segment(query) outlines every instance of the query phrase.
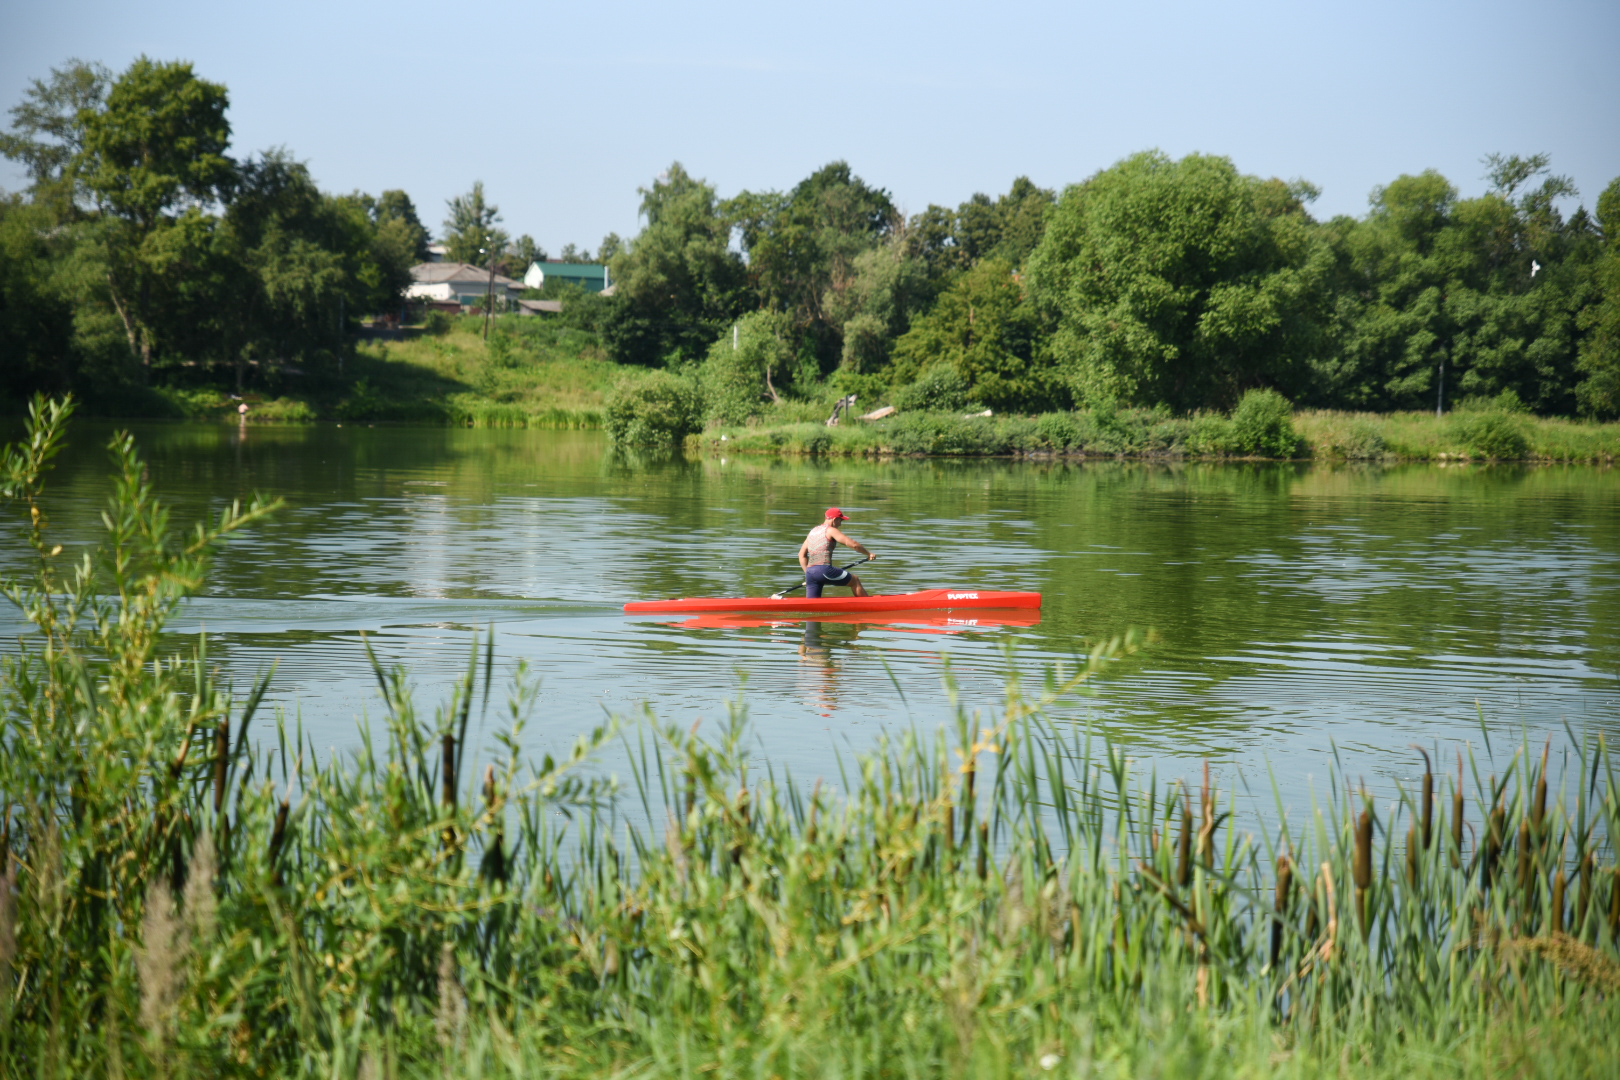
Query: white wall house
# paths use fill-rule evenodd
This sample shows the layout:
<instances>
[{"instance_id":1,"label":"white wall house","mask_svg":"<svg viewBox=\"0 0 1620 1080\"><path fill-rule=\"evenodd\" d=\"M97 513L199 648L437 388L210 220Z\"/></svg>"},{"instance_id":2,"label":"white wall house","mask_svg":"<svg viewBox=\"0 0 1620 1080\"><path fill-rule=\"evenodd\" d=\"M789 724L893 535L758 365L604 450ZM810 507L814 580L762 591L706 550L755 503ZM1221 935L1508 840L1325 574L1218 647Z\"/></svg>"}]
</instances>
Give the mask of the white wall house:
<instances>
[{"instance_id":1,"label":"white wall house","mask_svg":"<svg viewBox=\"0 0 1620 1080\"><path fill-rule=\"evenodd\" d=\"M406 290L406 298L445 303L458 303L465 307L481 305L485 296L491 289L489 269L470 264L446 261L416 264L411 270L413 282ZM516 300L524 290L524 284L496 273L493 280L493 292L500 306L504 306Z\"/></svg>"}]
</instances>

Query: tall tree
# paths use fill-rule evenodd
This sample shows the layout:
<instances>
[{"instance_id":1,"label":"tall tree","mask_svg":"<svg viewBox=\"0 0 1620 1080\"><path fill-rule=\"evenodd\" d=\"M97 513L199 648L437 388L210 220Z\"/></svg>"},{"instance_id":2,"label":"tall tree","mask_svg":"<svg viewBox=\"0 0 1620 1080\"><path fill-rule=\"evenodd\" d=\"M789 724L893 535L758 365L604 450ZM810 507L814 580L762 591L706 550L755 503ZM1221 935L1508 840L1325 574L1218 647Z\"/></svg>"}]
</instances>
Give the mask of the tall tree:
<instances>
[{"instance_id":1,"label":"tall tree","mask_svg":"<svg viewBox=\"0 0 1620 1080\"><path fill-rule=\"evenodd\" d=\"M1067 190L1047 222L1044 238L1028 263L1031 293L1055 327L1051 347L1078 399L1187 408L1233 405L1247 388L1287 383L1321 346L1316 299L1325 265L1300 193L1277 199L1274 185L1240 174L1227 158L1193 154L1176 162L1159 152L1137 154Z\"/></svg>"},{"instance_id":2,"label":"tall tree","mask_svg":"<svg viewBox=\"0 0 1620 1080\"><path fill-rule=\"evenodd\" d=\"M925 370L938 365L953 368L972 399L996 409L1042 410L1067 405L1070 395L1059 373L1038 353L1038 321L1008 260L990 256L956 278L930 311L913 321L910 328L894 346L893 378L896 384L909 383Z\"/></svg>"},{"instance_id":3,"label":"tall tree","mask_svg":"<svg viewBox=\"0 0 1620 1080\"><path fill-rule=\"evenodd\" d=\"M501 220L498 206L486 201L482 180L475 182L469 193L447 200L449 215L443 224L447 258L453 261L482 265L506 250L510 238L506 232L496 227Z\"/></svg>"},{"instance_id":4,"label":"tall tree","mask_svg":"<svg viewBox=\"0 0 1620 1080\"><path fill-rule=\"evenodd\" d=\"M103 65L74 59L51 71L46 79L33 78L22 102L12 108L13 128L0 135L0 154L24 164L31 181L33 200L38 203L52 198L71 202L74 192L69 168L83 150L85 118L102 110L113 73Z\"/></svg>"},{"instance_id":5,"label":"tall tree","mask_svg":"<svg viewBox=\"0 0 1620 1080\"><path fill-rule=\"evenodd\" d=\"M106 252L108 291L144 377L149 377L154 349L155 314L165 273L182 269L163 233L182 215L196 213L228 192L235 166L226 153L230 137L225 86L197 78L187 62L158 63L143 56L121 75L108 92L104 109L83 113L83 143L71 166L101 213L100 237Z\"/></svg>"},{"instance_id":6,"label":"tall tree","mask_svg":"<svg viewBox=\"0 0 1620 1080\"><path fill-rule=\"evenodd\" d=\"M755 292L766 306L788 312L812 340L825 368L838 361L842 327L828 317L825 307L829 295L848 287L853 278L856 256L875 246L900 220L887 191L867 185L842 161L835 161L812 174L788 192L743 193L727 203L725 212L737 224Z\"/></svg>"},{"instance_id":7,"label":"tall tree","mask_svg":"<svg viewBox=\"0 0 1620 1080\"><path fill-rule=\"evenodd\" d=\"M603 330L610 350L620 361L651 365L668 359L696 360L744 308L747 271L740 256L730 248L731 223L722 215L713 185L690 175L678 161L649 187L641 189L641 214L647 224L627 250L614 257L610 273L617 284L616 302L607 315Z\"/></svg>"},{"instance_id":8,"label":"tall tree","mask_svg":"<svg viewBox=\"0 0 1620 1080\"><path fill-rule=\"evenodd\" d=\"M382 192L375 202L373 217L380 229L385 227L409 244L410 255L415 263L427 262L429 255L428 246L431 238L429 232L420 220L413 202L405 191L391 188Z\"/></svg>"},{"instance_id":9,"label":"tall tree","mask_svg":"<svg viewBox=\"0 0 1620 1080\"><path fill-rule=\"evenodd\" d=\"M1597 217L1601 248L1588 271L1590 285L1579 315L1579 325L1584 334L1579 347L1578 371L1582 378L1575 391L1580 409L1585 414L1608 419L1620 417L1620 177L1608 185L1597 201Z\"/></svg>"}]
</instances>

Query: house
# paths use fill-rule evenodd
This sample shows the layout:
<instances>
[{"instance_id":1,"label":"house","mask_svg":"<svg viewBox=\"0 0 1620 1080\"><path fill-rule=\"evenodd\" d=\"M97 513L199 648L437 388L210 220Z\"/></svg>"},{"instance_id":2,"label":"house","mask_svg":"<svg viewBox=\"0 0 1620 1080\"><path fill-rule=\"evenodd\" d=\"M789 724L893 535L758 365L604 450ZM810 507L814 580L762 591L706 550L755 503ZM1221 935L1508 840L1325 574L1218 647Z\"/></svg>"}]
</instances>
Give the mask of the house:
<instances>
[{"instance_id":1,"label":"house","mask_svg":"<svg viewBox=\"0 0 1620 1080\"><path fill-rule=\"evenodd\" d=\"M497 308L505 309L515 302L524 290L524 284L499 274L491 275L489 269L466 263L445 261L416 264L411 271L413 281L406 291L407 298L437 304L456 304L464 309L482 306L486 295L493 292Z\"/></svg>"},{"instance_id":2,"label":"house","mask_svg":"<svg viewBox=\"0 0 1620 1080\"><path fill-rule=\"evenodd\" d=\"M547 261L531 263L522 283L529 288L540 289L548 282L562 282L574 284L587 292L596 293L611 289L608 266L602 264L572 263Z\"/></svg>"},{"instance_id":3,"label":"house","mask_svg":"<svg viewBox=\"0 0 1620 1080\"><path fill-rule=\"evenodd\" d=\"M441 242L434 242L427 245L428 261L436 263L445 261L447 257L447 246Z\"/></svg>"}]
</instances>

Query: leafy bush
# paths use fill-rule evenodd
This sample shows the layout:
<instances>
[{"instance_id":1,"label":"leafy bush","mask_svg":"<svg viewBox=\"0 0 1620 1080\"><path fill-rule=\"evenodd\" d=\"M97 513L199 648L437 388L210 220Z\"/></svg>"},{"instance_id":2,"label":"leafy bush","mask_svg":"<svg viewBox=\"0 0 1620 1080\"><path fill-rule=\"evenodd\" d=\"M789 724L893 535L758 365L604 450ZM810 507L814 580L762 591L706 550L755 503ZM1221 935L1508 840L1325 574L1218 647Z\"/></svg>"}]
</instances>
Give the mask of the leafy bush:
<instances>
[{"instance_id":1,"label":"leafy bush","mask_svg":"<svg viewBox=\"0 0 1620 1080\"><path fill-rule=\"evenodd\" d=\"M702 396L691 381L666 372L653 372L641 378L620 383L608 403L604 426L614 444L625 446L667 447L675 445L687 435L702 430Z\"/></svg>"},{"instance_id":2,"label":"leafy bush","mask_svg":"<svg viewBox=\"0 0 1620 1080\"><path fill-rule=\"evenodd\" d=\"M789 340L792 325L786 314L770 311L756 311L742 318L734 329L729 329L711 345L700 371L706 418L712 422L740 424L770 408L770 393L791 369L794 359Z\"/></svg>"},{"instance_id":3,"label":"leafy bush","mask_svg":"<svg viewBox=\"0 0 1620 1080\"><path fill-rule=\"evenodd\" d=\"M924 370L916 381L895 390L890 401L901 412L941 411L956 411L968 406L969 385L955 367L947 364L937 364Z\"/></svg>"},{"instance_id":4,"label":"leafy bush","mask_svg":"<svg viewBox=\"0 0 1620 1080\"><path fill-rule=\"evenodd\" d=\"M427 334L437 337L444 336L452 329L452 321L449 315L441 310L433 309L426 313L423 323L424 329Z\"/></svg>"},{"instance_id":5,"label":"leafy bush","mask_svg":"<svg viewBox=\"0 0 1620 1080\"><path fill-rule=\"evenodd\" d=\"M1451 434L1454 441L1472 457L1507 460L1522 459L1529 455L1530 443L1523 421L1515 414L1492 408L1484 411L1462 410L1454 413L1451 420Z\"/></svg>"},{"instance_id":6,"label":"leafy bush","mask_svg":"<svg viewBox=\"0 0 1620 1080\"><path fill-rule=\"evenodd\" d=\"M1074 413L1046 413L1039 416L1036 421L1036 435L1040 446L1059 451L1082 445L1083 437L1082 428Z\"/></svg>"},{"instance_id":7,"label":"leafy bush","mask_svg":"<svg viewBox=\"0 0 1620 1080\"><path fill-rule=\"evenodd\" d=\"M1294 427L1292 405L1284 396L1272 389L1256 389L1246 392L1231 417L1228 452L1283 458L1293 457L1297 453L1300 439Z\"/></svg>"},{"instance_id":8,"label":"leafy bush","mask_svg":"<svg viewBox=\"0 0 1620 1080\"><path fill-rule=\"evenodd\" d=\"M1374 460L1384 457L1388 451L1386 439L1378 424L1363 418L1352 421L1332 446L1333 452L1350 460Z\"/></svg>"}]
</instances>

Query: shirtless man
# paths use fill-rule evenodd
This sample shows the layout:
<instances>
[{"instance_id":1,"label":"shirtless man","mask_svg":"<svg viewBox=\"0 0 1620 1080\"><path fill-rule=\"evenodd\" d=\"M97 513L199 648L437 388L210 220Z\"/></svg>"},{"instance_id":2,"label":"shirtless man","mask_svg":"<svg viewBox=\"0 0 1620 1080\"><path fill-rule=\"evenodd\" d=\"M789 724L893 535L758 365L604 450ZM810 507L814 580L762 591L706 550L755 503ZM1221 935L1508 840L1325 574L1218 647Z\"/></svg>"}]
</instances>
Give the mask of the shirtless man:
<instances>
[{"instance_id":1,"label":"shirtless man","mask_svg":"<svg viewBox=\"0 0 1620 1080\"><path fill-rule=\"evenodd\" d=\"M824 523L811 529L798 550L798 559L805 573L807 598L821 598L823 586L849 586L857 598L869 595L859 578L845 570L833 565L833 551L840 543L872 560L876 557L865 547L844 534L838 526L848 519L838 507L826 510Z\"/></svg>"}]
</instances>

